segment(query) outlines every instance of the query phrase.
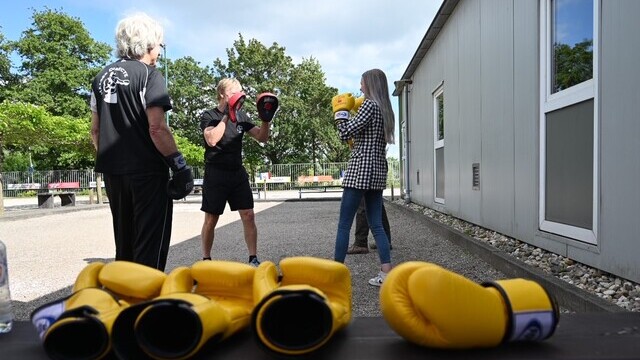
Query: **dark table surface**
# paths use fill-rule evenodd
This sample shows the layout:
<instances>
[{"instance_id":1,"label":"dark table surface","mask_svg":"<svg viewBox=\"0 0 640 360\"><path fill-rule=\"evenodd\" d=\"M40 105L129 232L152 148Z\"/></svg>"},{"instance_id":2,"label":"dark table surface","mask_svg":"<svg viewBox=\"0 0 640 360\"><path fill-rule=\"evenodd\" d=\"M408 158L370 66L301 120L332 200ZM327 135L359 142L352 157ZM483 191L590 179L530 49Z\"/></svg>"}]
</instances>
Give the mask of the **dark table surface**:
<instances>
[{"instance_id":1,"label":"dark table surface","mask_svg":"<svg viewBox=\"0 0 640 360\"><path fill-rule=\"evenodd\" d=\"M487 349L459 350L442 350L425 348L410 344L393 332L382 318L354 318L348 327L336 335L324 348L305 358L322 359L422 359L598 359L640 359L640 313L583 313L579 314L562 314L559 324L554 335L545 341L538 343L513 343ZM0 359L46 359L47 357L30 323L26 322L16 322L11 333L0 335ZM271 359L276 357L259 347L249 329L232 337L221 343L207 345L198 355L197 359ZM171 329L168 325L168 331L178 331Z\"/></svg>"}]
</instances>

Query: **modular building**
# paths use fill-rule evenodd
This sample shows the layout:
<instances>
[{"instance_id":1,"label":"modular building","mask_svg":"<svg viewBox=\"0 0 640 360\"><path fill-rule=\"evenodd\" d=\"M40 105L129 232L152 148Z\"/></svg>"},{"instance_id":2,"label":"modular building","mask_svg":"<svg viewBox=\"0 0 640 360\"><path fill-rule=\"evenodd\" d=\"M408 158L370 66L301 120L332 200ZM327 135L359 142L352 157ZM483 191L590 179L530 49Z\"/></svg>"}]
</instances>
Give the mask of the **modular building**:
<instances>
[{"instance_id":1,"label":"modular building","mask_svg":"<svg viewBox=\"0 0 640 360\"><path fill-rule=\"evenodd\" d=\"M399 107L402 196L408 201L434 209L635 282L640 282L640 70L640 20L640 0L445 0L411 59L401 79L396 79L394 91Z\"/></svg>"}]
</instances>

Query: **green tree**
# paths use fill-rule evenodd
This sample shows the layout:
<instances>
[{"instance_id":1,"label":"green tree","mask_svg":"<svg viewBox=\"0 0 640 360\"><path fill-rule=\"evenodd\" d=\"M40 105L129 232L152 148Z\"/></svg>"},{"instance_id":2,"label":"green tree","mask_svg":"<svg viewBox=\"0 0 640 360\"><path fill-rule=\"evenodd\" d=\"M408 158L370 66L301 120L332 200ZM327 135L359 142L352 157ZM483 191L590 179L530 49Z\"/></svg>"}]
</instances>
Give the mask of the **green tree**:
<instances>
[{"instance_id":1,"label":"green tree","mask_svg":"<svg viewBox=\"0 0 640 360\"><path fill-rule=\"evenodd\" d=\"M331 98L337 94L337 89L329 87L325 84L325 77L320 64L314 58L303 59L301 63L293 68L291 84L306 84L301 89L292 88L288 90L293 92L301 103L298 108L297 125L301 126L303 131L299 128L296 132L298 136L295 148L302 150L293 161L302 162L316 162L320 161L335 162L345 161L348 157L349 151L348 147L340 140L333 121L333 115L331 107Z\"/></svg>"},{"instance_id":2,"label":"green tree","mask_svg":"<svg viewBox=\"0 0 640 360\"><path fill-rule=\"evenodd\" d=\"M272 124L271 138L267 144L260 144L254 141L246 141L244 147L244 160L253 170L257 166L267 164L338 160L346 151L346 146L338 140L332 119L330 100L338 91L325 85L325 79L320 64L314 59L303 59L299 65L295 65L290 57L286 55L285 48L274 43L268 48L255 39L246 42L240 33L239 39L234 42L233 48L227 50L228 61L225 65L219 58L214 61L216 81L223 77L235 77L241 82L248 98L243 107L258 124L259 122L255 108L255 100L258 94L266 91L274 93L279 97L280 108Z\"/></svg>"},{"instance_id":3,"label":"green tree","mask_svg":"<svg viewBox=\"0 0 640 360\"><path fill-rule=\"evenodd\" d=\"M195 144L188 139L179 135L174 135L175 140L179 151L183 154L188 164L192 167L204 167L204 147L199 144Z\"/></svg>"},{"instance_id":4,"label":"green tree","mask_svg":"<svg viewBox=\"0 0 640 360\"><path fill-rule=\"evenodd\" d=\"M89 133L90 129L90 120L73 118L68 116L56 116L49 113L42 107L21 103L5 101L0 104L0 143L3 151L32 154L34 163L38 169L80 169L92 167L94 162L94 150Z\"/></svg>"},{"instance_id":5,"label":"green tree","mask_svg":"<svg viewBox=\"0 0 640 360\"><path fill-rule=\"evenodd\" d=\"M593 57L592 40L585 40L572 47L568 44L556 43L554 47L555 69L555 73L554 90L557 92L568 88L590 79L593 78Z\"/></svg>"},{"instance_id":6,"label":"green tree","mask_svg":"<svg viewBox=\"0 0 640 360\"><path fill-rule=\"evenodd\" d=\"M2 167L2 171L8 172L9 171L27 171L30 165L29 158L29 154L18 151L9 152L5 150L3 166Z\"/></svg>"},{"instance_id":7,"label":"green tree","mask_svg":"<svg viewBox=\"0 0 640 360\"><path fill-rule=\"evenodd\" d=\"M10 49L10 44L5 40L4 34L0 33L0 103L6 98L6 92L9 87L14 81L11 72Z\"/></svg>"},{"instance_id":8,"label":"green tree","mask_svg":"<svg viewBox=\"0 0 640 360\"><path fill-rule=\"evenodd\" d=\"M193 143L201 146L203 142L199 122L200 115L203 110L210 108L215 105L215 82L212 71L209 67L201 67L199 62L190 57L185 57L172 62L169 59L166 63L169 69L168 75L169 85L168 89L172 100L173 109L170 114L170 125L174 133L184 137ZM162 73L164 74L164 68L161 68ZM165 66L164 60L162 65Z\"/></svg>"},{"instance_id":9,"label":"green tree","mask_svg":"<svg viewBox=\"0 0 640 360\"><path fill-rule=\"evenodd\" d=\"M19 75L20 79L10 90L10 99L43 106L53 115L68 115L74 117L83 117L89 114L88 102L91 81L102 66L106 65L111 49L109 45L94 40L79 19L71 17L59 11L46 8L41 11L34 10L32 17L33 21L32 26L23 32L19 40L12 43L12 47L22 59Z\"/></svg>"}]
</instances>

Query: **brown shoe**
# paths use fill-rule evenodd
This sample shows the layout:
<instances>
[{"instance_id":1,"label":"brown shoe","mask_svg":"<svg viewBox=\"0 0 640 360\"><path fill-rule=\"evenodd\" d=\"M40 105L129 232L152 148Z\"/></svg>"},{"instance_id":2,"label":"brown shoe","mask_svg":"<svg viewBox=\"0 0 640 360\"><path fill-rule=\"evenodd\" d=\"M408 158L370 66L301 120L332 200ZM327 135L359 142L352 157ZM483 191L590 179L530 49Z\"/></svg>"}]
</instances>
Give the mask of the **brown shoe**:
<instances>
[{"instance_id":1,"label":"brown shoe","mask_svg":"<svg viewBox=\"0 0 640 360\"><path fill-rule=\"evenodd\" d=\"M365 254L369 253L369 249L366 247L362 247L354 245L353 245L347 250L347 254Z\"/></svg>"}]
</instances>

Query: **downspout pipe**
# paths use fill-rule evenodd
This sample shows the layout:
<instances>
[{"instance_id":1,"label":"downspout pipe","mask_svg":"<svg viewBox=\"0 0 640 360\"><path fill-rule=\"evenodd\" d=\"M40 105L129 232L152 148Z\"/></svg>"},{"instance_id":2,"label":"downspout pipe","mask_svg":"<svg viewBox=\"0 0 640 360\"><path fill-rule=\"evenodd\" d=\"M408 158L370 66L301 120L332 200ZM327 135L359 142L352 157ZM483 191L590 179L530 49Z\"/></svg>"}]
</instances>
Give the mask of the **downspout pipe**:
<instances>
[{"instance_id":1,"label":"downspout pipe","mask_svg":"<svg viewBox=\"0 0 640 360\"><path fill-rule=\"evenodd\" d=\"M400 140L401 144L400 149L400 162L402 174L401 181L401 196L407 204L411 202L411 190L409 165L410 163L410 151L409 147L411 142L410 137L410 129L409 122L410 118L409 105L409 96L410 90L409 86L414 82L410 79L402 79L394 82L395 88L393 95L399 97L400 119Z\"/></svg>"},{"instance_id":2,"label":"downspout pipe","mask_svg":"<svg viewBox=\"0 0 640 360\"><path fill-rule=\"evenodd\" d=\"M403 97L404 103L404 119L405 131L404 142L403 146L405 153L404 175L405 191L405 198L404 196L405 203L411 203L411 187L409 166L410 162L410 137L409 118L410 120L409 111L409 87L405 86L411 83L410 79L409 81L404 87L404 93Z\"/></svg>"}]
</instances>

